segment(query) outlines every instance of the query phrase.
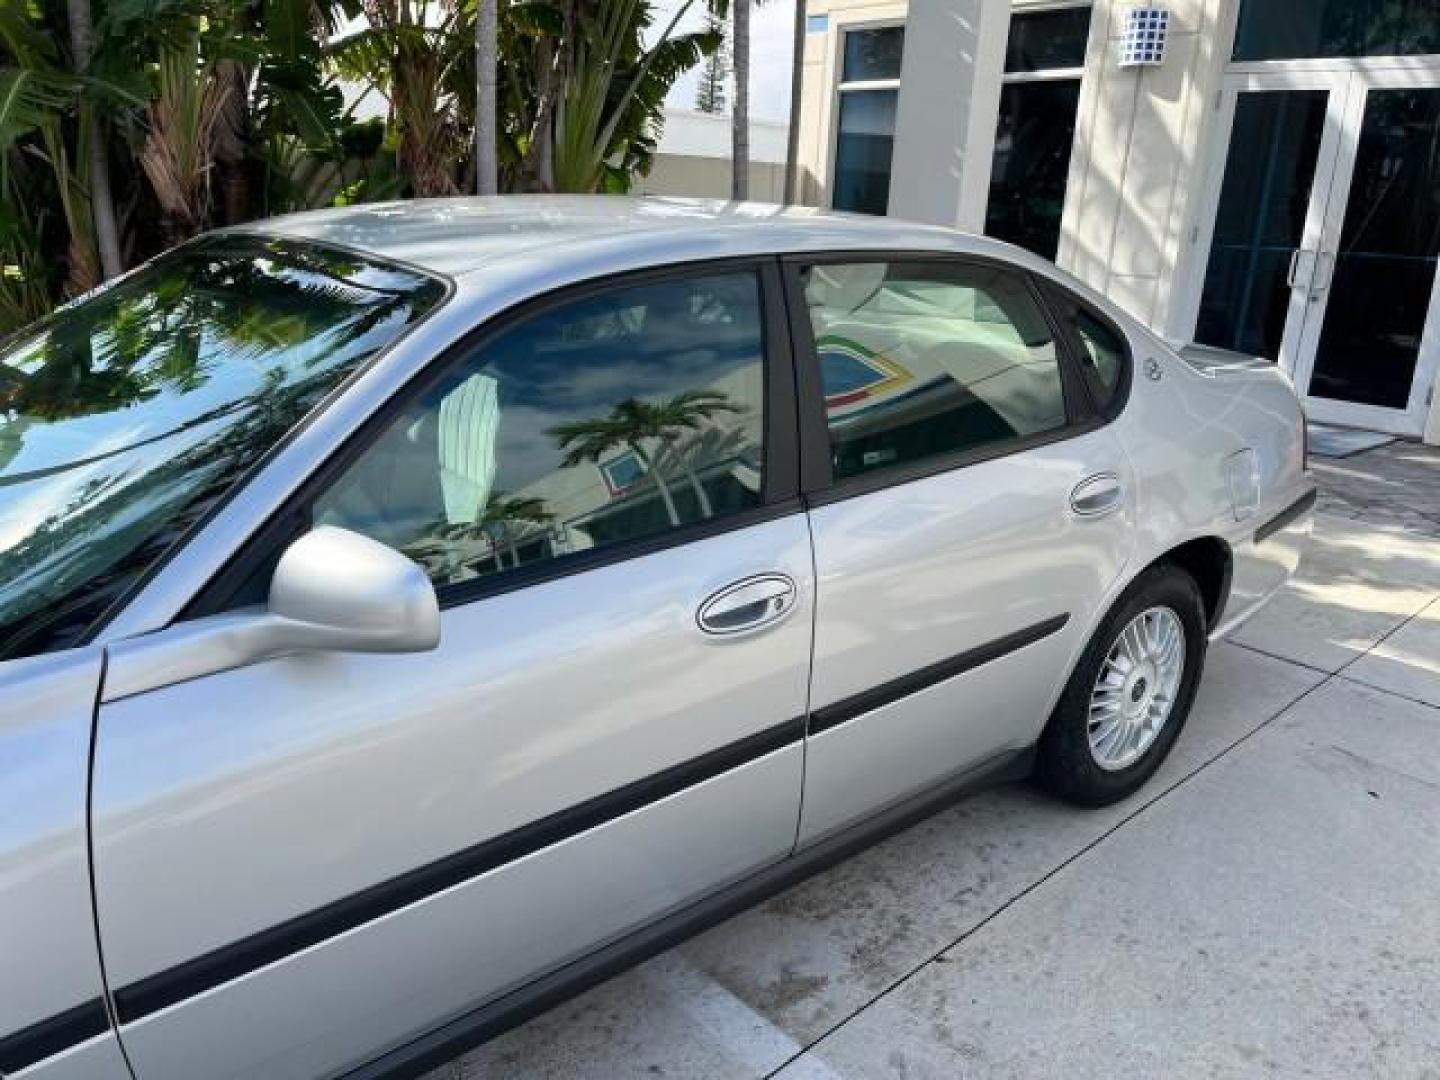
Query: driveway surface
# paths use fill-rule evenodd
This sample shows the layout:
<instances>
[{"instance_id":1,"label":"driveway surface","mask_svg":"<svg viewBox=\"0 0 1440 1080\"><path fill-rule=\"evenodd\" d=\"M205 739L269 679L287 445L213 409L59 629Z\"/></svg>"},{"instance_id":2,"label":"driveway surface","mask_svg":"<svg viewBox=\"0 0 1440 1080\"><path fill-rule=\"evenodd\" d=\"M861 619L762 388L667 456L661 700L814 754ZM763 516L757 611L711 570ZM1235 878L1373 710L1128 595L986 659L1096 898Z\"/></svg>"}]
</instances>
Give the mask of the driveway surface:
<instances>
[{"instance_id":1,"label":"driveway surface","mask_svg":"<svg viewBox=\"0 0 1440 1080\"><path fill-rule=\"evenodd\" d=\"M1148 788L1121 805L1093 812L1068 808L1021 784L973 797L434 1072L431 1080L483 1077L1016 1077L1217 1076L1440 1077L1440 452L1398 443L1353 458L1313 462L1323 490L1312 549L1297 579L1257 618L1211 651L1196 707L1170 758Z\"/></svg>"}]
</instances>

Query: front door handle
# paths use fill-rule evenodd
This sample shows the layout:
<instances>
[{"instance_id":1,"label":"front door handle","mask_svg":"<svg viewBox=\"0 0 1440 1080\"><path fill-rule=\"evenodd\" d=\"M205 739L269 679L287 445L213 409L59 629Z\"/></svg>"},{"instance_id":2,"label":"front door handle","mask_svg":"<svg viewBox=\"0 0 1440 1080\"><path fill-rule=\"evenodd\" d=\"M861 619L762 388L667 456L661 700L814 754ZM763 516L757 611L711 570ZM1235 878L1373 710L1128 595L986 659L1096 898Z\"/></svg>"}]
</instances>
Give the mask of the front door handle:
<instances>
[{"instance_id":1,"label":"front door handle","mask_svg":"<svg viewBox=\"0 0 1440 1080\"><path fill-rule=\"evenodd\" d=\"M1087 478L1076 485L1071 494L1070 502L1072 511L1078 516L1090 518L1105 515L1119 508L1124 502L1124 492L1118 475L1114 473L1101 473Z\"/></svg>"},{"instance_id":2,"label":"front door handle","mask_svg":"<svg viewBox=\"0 0 1440 1080\"><path fill-rule=\"evenodd\" d=\"M717 636L740 634L770 625L786 617L797 605L797 588L793 579L783 573L771 572L743 579L727 586L709 596L699 607L696 617L697 625L706 634Z\"/></svg>"}]
</instances>

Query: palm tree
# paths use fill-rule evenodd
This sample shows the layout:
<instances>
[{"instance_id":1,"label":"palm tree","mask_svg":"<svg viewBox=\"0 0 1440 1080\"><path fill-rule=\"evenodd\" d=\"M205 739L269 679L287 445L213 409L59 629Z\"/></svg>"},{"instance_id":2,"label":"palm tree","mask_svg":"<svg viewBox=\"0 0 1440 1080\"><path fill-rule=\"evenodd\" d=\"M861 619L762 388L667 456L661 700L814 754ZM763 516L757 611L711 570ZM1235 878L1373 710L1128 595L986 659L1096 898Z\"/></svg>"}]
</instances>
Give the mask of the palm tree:
<instances>
[{"instance_id":1,"label":"palm tree","mask_svg":"<svg viewBox=\"0 0 1440 1080\"><path fill-rule=\"evenodd\" d=\"M148 108L149 123L139 160L162 210L161 230L166 244L173 246L202 229L210 202L209 180L213 158L213 135L232 87L215 79L213 65L201 61L198 27L187 39L163 46L157 69L157 95Z\"/></svg>"},{"instance_id":2,"label":"palm tree","mask_svg":"<svg viewBox=\"0 0 1440 1080\"><path fill-rule=\"evenodd\" d=\"M578 10L567 12L569 61L554 103L553 126L553 178L556 191L586 193L601 190L618 133L632 116L632 105L649 84L653 90L652 69L675 67L677 45L685 52L686 67L699 62L707 35L691 35L675 40L673 31L696 0L681 1L658 40L632 61L630 53L650 15L649 5L641 0L606 0L592 15ZM666 72L660 100L683 68Z\"/></svg>"},{"instance_id":3,"label":"palm tree","mask_svg":"<svg viewBox=\"0 0 1440 1080\"><path fill-rule=\"evenodd\" d=\"M504 540L513 567L519 567L517 538L513 526L518 525L547 526L555 517L548 509L543 499L525 496L509 496L503 491L497 490L492 492L476 527L480 531L497 531ZM497 571L504 568L499 551L499 545L494 545L493 552Z\"/></svg>"},{"instance_id":4,"label":"palm tree","mask_svg":"<svg viewBox=\"0 0 1440 1080\"><path fill-rule=\"evenodd\" d=\"M103 276L110 279L123 271L114 201L110 185L107 146L101 118L93 102L83 102L80 111L81 137L79 159L88 162L89 200L94 232ZM94 25L89 0L66 0L66 14L70 39L72 63L77 76L89 76L91 67Z\"/></svg>"},{"instance_id":5,"label":"palm tree","mask_svg":"<svg viewBox=\"0 0 1440 1080\"><path fill-rule=\"evenodd\" d=\"M498 0L476 0L475 36L476 72L475 145L476 191L482 195L494 194L498 191L497 122Z\"/></svg>"},{"instance_id":6,"label":"palm tree","mask_svg":"<svg viewBox=\"0 0 1440 1080\"><path fill-rule=\"evenodd\" d=\"M748 198L749 160L749 85L750 63L750 0L730 0L733 4L733 39L731 47L735 86L734 108L732 114L732 199L739 201Z\"/></svg>"},{"instance_id":7,"label":"palm tree","mask_svg":"<svg viewBox=\"0 0 1440 1080\"><path fill-rule=\"evenodd\" d=\"M801 98L803 90L803 67L807 17L806 10L806 0L795 0L794 18L792 30L792 51L791 96L783 199L786 204L796 203L798 196L798 159L801 110Z\"/></svg>"},{"instance_id":8,"label":"palm tree","mask_svg":"<svg viewBox=\"0 0 1440 1080\"><path fill-rule=\"evenodd\" d=\"M614 449L622 447L633 453L655 485L672 526L682 524L670 487L653 457L643 446L646 441L659 442L662 449L671 448L684 434L698 430L705 422L722 413L737 413L741 410L721 391L704 389L685 392L654 404L630 397L620 402L605 417L568 423L547 429L565 455L563 465L572 467L586 461L596 464ZM683 465L704 517L712 517L713 509L687 459Z\"/></svg>"}]
</instances>

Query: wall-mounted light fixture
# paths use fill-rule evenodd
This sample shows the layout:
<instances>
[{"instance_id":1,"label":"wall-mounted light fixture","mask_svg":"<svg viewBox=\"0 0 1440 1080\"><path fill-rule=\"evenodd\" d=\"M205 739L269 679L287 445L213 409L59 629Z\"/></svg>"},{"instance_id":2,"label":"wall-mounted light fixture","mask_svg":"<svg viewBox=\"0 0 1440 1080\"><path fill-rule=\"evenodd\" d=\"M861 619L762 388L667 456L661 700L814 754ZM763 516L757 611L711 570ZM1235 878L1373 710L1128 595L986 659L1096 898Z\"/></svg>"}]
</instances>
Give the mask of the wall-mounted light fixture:
<instances>
[{"instance_id":1,"label":"wall-mounted light fixture","mask_svg":"<svg viewBox=\"0 0 1440 1080\"><path fill-rule=\"evenodd\" d=\"M1120 43L1119 65L1123 67L1156 66L1164 62L1170 15L1168 10L1152 6L1132 8L1128 13Z\"/></svg>"}]
</instances>

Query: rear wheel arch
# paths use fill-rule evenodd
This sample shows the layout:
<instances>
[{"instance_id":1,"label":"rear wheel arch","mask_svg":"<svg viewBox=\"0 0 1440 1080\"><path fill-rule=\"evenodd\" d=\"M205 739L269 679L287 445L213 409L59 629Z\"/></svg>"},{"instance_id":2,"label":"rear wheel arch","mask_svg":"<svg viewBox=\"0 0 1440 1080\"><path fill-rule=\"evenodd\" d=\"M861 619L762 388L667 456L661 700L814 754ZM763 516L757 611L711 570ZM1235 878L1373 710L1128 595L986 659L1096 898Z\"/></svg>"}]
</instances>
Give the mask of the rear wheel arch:
<instances>
[{"instance_id":1,"label":"rear wheel arch","mask_svg":"<svg viewBox=\"0 0 1440 1080\"><path fill-rule=\"evenodd\" d=\"M1229 595L1233 571L1233 554L1228 543L1216 536L1204 536L1189 541L1171 549L1152 561L1144 570L1163 564L1176 566L1190 575L1198 585L1204 604L1207 631L1219 624Z\"/></svg>"}]
</instances>

